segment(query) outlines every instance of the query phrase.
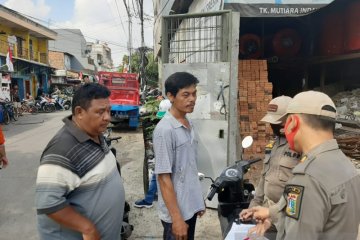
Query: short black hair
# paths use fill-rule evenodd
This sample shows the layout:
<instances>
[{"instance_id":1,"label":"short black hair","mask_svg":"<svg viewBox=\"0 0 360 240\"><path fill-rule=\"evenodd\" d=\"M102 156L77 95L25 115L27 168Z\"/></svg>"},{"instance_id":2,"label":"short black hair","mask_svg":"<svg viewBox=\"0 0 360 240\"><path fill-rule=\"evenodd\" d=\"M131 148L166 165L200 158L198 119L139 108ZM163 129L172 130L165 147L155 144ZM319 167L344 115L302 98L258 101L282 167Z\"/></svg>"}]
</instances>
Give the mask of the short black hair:
<instances>
[{"instance_id":1,"label":"short black hair","mask_svg":"<svg viewBox=\"0 0 360 240\"><path fill-rule=\"evenodd\" d=\"M75 112L75 108L78 106L86 110L90 107L91 101L94 99L104 99L109 97L111 93L109 89L103 85L101 85L97 83L88 83L83 85L75 92L75 93L73 97L72 106L72 113L74 116Z\"/></svg>"},{"instance_id":2,"label":"short black hair","mask_svg":"<svg viewBox=\"0 0 360 240\"><path fill-rule=\"evenodd\" d=\"M199 80L193 75L189 73L185 72L176 72L168 77L165 82L165 94L167 95L168 92L172 94L175 98L179 90L190 86L193 85L195 85L199 83Z\"/></svg>"},{"instance_id":3,"label":"short black hair","mask_svg":"<svg viewBox=\"0 0 360 240\"><path fill-rule=\"evenodd\" d=\"M303 119L306 123L308 125L312 128L316 130L321 130L328 131L333 133L335 129L335 119L334 119L327 117L309 114L301 114L301 115Z\"/></svg>"}]
</instances>

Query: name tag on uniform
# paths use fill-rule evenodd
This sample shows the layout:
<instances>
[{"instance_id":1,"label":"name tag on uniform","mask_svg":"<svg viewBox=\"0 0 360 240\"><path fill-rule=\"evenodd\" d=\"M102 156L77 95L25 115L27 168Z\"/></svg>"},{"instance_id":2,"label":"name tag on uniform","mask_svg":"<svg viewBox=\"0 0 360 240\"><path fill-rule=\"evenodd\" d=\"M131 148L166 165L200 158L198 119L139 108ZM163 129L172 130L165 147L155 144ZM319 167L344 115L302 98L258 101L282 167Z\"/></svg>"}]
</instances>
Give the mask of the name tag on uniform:
<instances>
[{"instance_id":1,"label":"name tag on uniform","mask_svg":"<svg viewBox=\"0 0 360 240\"><path fill-rule=\"evenodd\" d=\"M284 192L286 195L287 204L286 209L286 216L293 218L297 220L299 219L301 208L302 199L304 191L304 186L294 185L287 185Z\"/></svg>"},{"instance_id":2,"label":"name tag on uniform","mask_svg":"<svg viewBox=\"0 0 360 240\"><path fill-rule=\"evenodd\" d=\"M300 154L297 153L292 151L285 151L284 153L284 157L285 156L293 158L297 158L295 159L300 158Z\"/></svg>"}]
</instances>

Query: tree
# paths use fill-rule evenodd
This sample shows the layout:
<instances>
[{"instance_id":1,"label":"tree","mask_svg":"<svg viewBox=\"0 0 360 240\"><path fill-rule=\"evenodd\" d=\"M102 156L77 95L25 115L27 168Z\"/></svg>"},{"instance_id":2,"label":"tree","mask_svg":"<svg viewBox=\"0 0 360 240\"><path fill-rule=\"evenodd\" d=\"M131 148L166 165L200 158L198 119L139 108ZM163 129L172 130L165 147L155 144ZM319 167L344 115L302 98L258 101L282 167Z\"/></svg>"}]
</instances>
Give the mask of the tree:
<instances>
[{"instance_id":1,"label":"tree","mask_svg":"<svg viewBox=\"0 0 360 240\"><path fill-rule=\"evenodd\" d=\"M126 55L124 55L122 59L122 63L119 67L118 72L124 72L124 69L127 65L128 67L128 56Z\"/></svg>"},{"instance_id":2,"label":"tree","mask_svg":"<svg viewBox=\"0 0 360 240\"><path fill-rule=\"evenodd\" d=\"M146 54L147 63L145 68L146 84L147 86L158 87L158 65L156 61L155 63L154 55L152 51L148 51ZM131 55L131 71L134 73L140 73L141 61L141 56L139 51L137 51ZM125 64L126 65L128 66L128 56L124 55L122 60L122 64L119 68L119 72L123 72Z\"/></svg>"}]
</instances>

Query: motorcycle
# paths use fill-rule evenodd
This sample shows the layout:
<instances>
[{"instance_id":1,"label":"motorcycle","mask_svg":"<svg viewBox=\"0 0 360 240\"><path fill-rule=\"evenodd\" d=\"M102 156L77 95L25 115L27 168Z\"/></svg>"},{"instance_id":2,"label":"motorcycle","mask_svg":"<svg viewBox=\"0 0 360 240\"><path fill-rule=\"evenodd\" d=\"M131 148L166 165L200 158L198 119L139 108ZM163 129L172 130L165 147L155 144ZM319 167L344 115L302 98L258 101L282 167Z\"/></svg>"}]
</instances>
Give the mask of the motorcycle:
<instances>
[{"instance_id":1,"label":"motorcycle","mask_svg":"<svg viewBox=\"0 0 360 240\"><path fill-rule=\"evenodd\" d=\"M122 224L121 233L121 239L128 239L131 235L134 228L129 222L129 220L130 204L126 201L125 200L124 211L123 220ZM116 159L116 156L117 152L115 148L111 146L111 143L114 141L118 142L119 139L121 139L121 135L120 137L111 137L111 128L108 128L106 132L104 133L105 141L113 154L115 154L114 155ZM116 160L117 169L121 177L121 167L118 161Z\"/></svg>"},{"instance_id":2,"label":"motorcycle","mask_svg":"<svg viewBox=\"0 0 360 240\"><path fill-rule=\"evenodd\" d=\"M225 237L230 230L234 222L240 224L239 214L242 210L248 208L250 201L254 198L255 188L244 176L249 170L251 165L261 160L261 158L257 158L252 160L239 160L234 165L230 166L223 170L219 177L214 180L209 177L203 176L205 174L199 173L200 180L207 178L212 181L209 194L208 193L207 198L210 202L216 193L218 193L218 213L222 234ZM252 136L246 136L242 142L243 150L251 146L253 141Z\"/></svg>"},{"instance_id":3,"label":"motorcycle","mask_svg":"<svg viewBox=\"0 0 360 240\"><path fill-rule=\"evenodd\" d=\"M72 104L70 99L66 95L60 96L62 95L52 95L51 98L54 99L54 102L57 109L59 110L61 109L68 110L70 109Z\"/></svg>"},{"instance_id":4,"label":"motorcycle","mask_svg":"<svg viewBox=\"0 0 360 240\"><path fill-rule=\"evenodd\" d=\"M1 109L0 107L1 115L0 113L2 122L6 125L10 123L11 120L17 121L18 119L18 111L15 111L14 104L11 102L6 98L5 100L1 99L0 100Z\"/></svg>"},{"instance_id":5,"label":"motorcycle","mask_svg":"<svg viewBox=\"0 0 360 240\"><path fill-rule=\"evenodd\" d=\"M39 112L42 111L47 113L54 112L56 109L55 104L46 99L46 98L41 96L40 99L41 100L35 100L35 106L38 110Z\"/></svg>"}]
</instances>

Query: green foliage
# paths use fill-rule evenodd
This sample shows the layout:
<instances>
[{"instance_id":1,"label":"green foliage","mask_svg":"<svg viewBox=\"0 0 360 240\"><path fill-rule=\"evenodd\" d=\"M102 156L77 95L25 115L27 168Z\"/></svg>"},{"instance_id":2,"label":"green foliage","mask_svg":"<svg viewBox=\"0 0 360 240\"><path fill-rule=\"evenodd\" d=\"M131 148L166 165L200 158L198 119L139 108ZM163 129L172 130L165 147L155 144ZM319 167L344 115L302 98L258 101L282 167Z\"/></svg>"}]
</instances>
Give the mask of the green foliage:
<instances>
[{"instance_id":1,"label":"green foliage","mask_svg":"<svg viewBox=\"0 0 360 240\"><path fill-rule=\"evenodd\" d=\"M145 68L145 72L147 79L147 85L153 87L158 87L158 75L159 77L158 70L158 65L156 61L155 63L154 55L152 51L146 52L146 56L148 60L148 64ZM131 55L131 68L132 72L136 73L140 73L141 60L141 56L139 51L137 51ZM125 64L128 65L128 56L124 55L122 60L122 64L119 69L120 72L122 72Z\"/></svg>"},{"instance_id":2,"label":"green foliage","mask_svg":"<svg viewBox=\"0 0 360 240\"><path fill-rule=\"evenodd\" d=\"M147 55L149 62L145 69L146 75L148 80L147 82L148 86L157 87L158 87L158 80L159 76L158 71L158 65L156 61L155 63L155 60L153 52L149 52Z\"/></svg>"},{"instance_id":3,"label":"green foliage","mask_svg":"<svg viewBox=\"0 0 360 240\"><path fill-rule=\"evenodd\" d=\"M122 63L119 68L118 70L119 72L123 72L124 68L124 65L128 65L128 56L126 55L124 55L122 59Z\"/></svg>"},{"instance_id":4,"label":"green foliage","mask_svg":"<svg viewBox=\"0 0 360 240\"><path fill-rule=\"evenodd\" d=\"M159 120L156 115L158 111L159 103L162 101L152 96L150 97L148 97L144 105L145 108L147 113L144 117L141 118L143 123L144 128L145 126L144 133L146 136L143 137L151 136L155 128L155 127Z\"/></svg>"},{"instance_id":5,"label":"green foliage","mask_svg":"<svg viewBox=\"0 0 360 240\"><path fill-rule=\"evenodd\" d=\"M156 114L158 110L161 100L160 100L155 97L151 96L147 98L145 103L144 106L148 114L149 113L151 114L148 116L151 121L155 119L156 118Z\"/></svg>"}]
</instances>

